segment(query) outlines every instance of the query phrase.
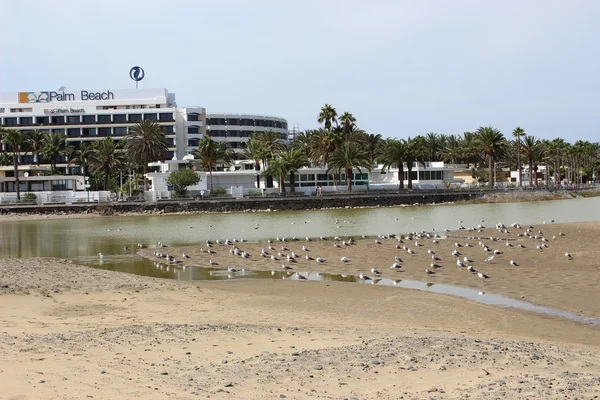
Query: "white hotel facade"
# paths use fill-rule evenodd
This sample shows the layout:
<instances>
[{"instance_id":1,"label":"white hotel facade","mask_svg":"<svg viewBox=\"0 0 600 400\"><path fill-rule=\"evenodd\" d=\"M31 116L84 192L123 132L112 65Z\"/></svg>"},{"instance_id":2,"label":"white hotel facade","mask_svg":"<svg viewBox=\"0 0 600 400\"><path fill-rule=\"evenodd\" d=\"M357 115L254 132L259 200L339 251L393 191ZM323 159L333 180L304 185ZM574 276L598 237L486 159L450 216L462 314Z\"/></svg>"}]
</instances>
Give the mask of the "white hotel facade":
<instances>
[{"instance_id":1,"label":"white hotel facade","mask_svg":"<svg viewBox=\"0 0 600 400\"><path fill-rule=\"evenodd\" d=\"M207 113L204 107L177 107L175 95L164 89L85 90L74 90L0 93L0 127L7 129L16 129L24 133L33 130L56 132L64 135L68 146L79 149L83 142L102 140L109 137L116 141L125 138L130 127L143 120L148 119L154 120L160 125L166 136L169 148L165 160L180 159L197 149L198 142L203 135L208 134L218 141L227 141L236 152L242 152L251 133L264 130L273 130L281 133L283 138L287 138L287 121L281 118L246 114L237 114ZM66 157L56 166L70 173L80 173L78 166L69 166ZM35 164L32 153L21 155L21 164ZM41 159L43 165L48 161Z\"/></svg>"}]
</instances>

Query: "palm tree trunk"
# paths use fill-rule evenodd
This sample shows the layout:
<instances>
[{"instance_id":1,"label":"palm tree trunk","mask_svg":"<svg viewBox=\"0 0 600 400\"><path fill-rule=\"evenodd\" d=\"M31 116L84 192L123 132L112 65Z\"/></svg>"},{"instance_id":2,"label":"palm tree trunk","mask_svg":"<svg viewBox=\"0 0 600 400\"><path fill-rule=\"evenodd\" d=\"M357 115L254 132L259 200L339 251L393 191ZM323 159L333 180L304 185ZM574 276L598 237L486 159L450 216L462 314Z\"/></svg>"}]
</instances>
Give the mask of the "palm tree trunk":
<instances>
[{"instance_id":1,"label":"palm tree trunk","mask_svg":"<svg viewBox=\"0 0 600 400\"><path fill-rule=\"evenodd\" d=\"M18 156L16 152L13 152L14 176L15 174L15 185L17 196L17 200L21 200L20 193L20 184L18 172Z\"/></svg>"},{"instance_id":2,"label":"palm tree trunk","mask_svg":"<svg viewBox=\"0 0 600 400\"><path fill-rule=\"evenodd\" d=\"M520 147L520 138L517 138L518 142L517 143L517 159L518 179L518 186L521 187L522 185L522 176L521 165L521 161L520 152L521 154Z\"/></svg>"},{"instance_id":3,"label":"palm tree trunk","mask_svg":"<svg viewBox=\"0 0 600 400\"><path fill-rule=\"evenodd\" d=\"M407 168L408 184L408 188L409 190L412 189L412 162L407 162Z\"/></svg>"},{"instance_id":4,"label":"palm tree trunk","mask_svg":"<svg viewBox=\"0 0 600 400\"><path fill-rule=\"evenodd\" d=\"M279 177L280 193L285 194L286 192L284 178L283 174L282 176Z\"/></svg>"},{"instance_id":5,"label":"palm tree trunk","mask_svg":"<svg viewBox=\"0 0 600 400\"><path fill-rule=\"evenodd\" d=\"M295 193L295 174L293 170L291 173L290 171L290 191L291 193Z\"/></svg>"},{"instance_id":6,"label":"palm tree trunk","mask_svg":"<svg viewBox=\"0 0 600 400\"><path fill-rule=\"evenodd\" d=\"M213 180L212 169L212 165L209 165L210 184L210 192L212 192L213 188Z\"/></svg>"},{"instance_id":7,"label":"palm tree trunk","mask_svg":"<svg viewBox=\"0 0 600 400\"><path fill-rule=\"evenodd\" d=\"M494 187L495 182L494 169L494 160L492 155L488 154L488 158L489 166L488 164L489 170L489 176L488 183L490 187Z\"/></svg>"},{"instance_id":8,"label":"palm tree trunk","mask_svg":"<svg viewBox=\"0 0 600 400\"><path fill-rule=\"evenodd\" d=\"M352 191L352 169L350 169L346 168L346 177L347 187L347 191L350 192Z\"/></svg>"},{"instance_id":9,"label":"palm tree trunk","mask_svg":"<svg viewBox=\"0 0 600 400\"><path fill-rule=\"evenodd\" d=\"M146 178L147 170L147 165L145 165L143 166L143 170L144 176L143 174L144 186L144 192L146 192L148 191L147 182L147 176Z\"/></svg>"},{"instance_id":10,"label":"palm tree trunk","mask_svg":"<svg viewBox=\"0 0 600 400\"><path fill-rule=\"evenodd\" d=\"M529 185L530 187L533 186L533 161L530 155L529 158L528 162L529 172Z\"/></svg>"},{"instance_id":11,"label":"palm tree trunk","mask_svg":"<svg viewBox=\"0 0 600 400\"><path fill-rule=\"evenodd\" d=\"M398 167L398 173L399 187L402 191L404 188L404 173L403 162L399 162Z\"/></svg>"}]
</instances>

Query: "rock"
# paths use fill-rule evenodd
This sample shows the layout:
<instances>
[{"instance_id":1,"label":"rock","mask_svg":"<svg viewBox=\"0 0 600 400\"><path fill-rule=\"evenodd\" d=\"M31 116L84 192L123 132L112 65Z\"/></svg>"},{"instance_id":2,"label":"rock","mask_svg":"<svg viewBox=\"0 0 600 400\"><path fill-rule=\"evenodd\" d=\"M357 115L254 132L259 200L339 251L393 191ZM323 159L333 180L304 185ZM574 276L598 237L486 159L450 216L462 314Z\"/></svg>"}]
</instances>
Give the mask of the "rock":
<instances>
[{"instance_id":1,"label":"rock","mask_svg":"<svg viewBox=\"0 0 600 400\"><path fill-rule=\"evenodd\" d=\"M283 395L285 394L281 394L280 393L279 398L283 399L287 397L288 396Z\"/></svg>"},{"instance_id":2,"label":"rock","mask_svg":"<svg viewBox=\"0 0 600 400\"><path fill-rule=\"evenodd\" d=\"M314 370L321 370L324 368L320 365L313 365L311 368Z\"/></svg>"},{"instance_id":3,"label":"rock","mask_svg":"<svg viewBox=\"0 0 600 400\"><path fill-rule=\"evenodd\" d=\"M43 383L47 382L44 380L40 380L39 383L43 384Z\"/></svg>"},{"instance_id":4,"label":"rock","mask_svg":"<svg viewBox=\"0 0 600 400\"><path fill-rule=\"evenodd\" d=\"M224 384L224 387L233 387L233 383L232 382L228 382Z\"/></svg>"},{"instance_id":5,"label":"rock","mask_svg":"<svg viewBox=\"0 0 600 400\"><path fill-rule=\"evenodd\" d=\"M168 372L161 372L160 375L168 375Z\"/></svg>"},{"instance_id":6,"label":"rock","mask_svg":"<svg viewBox=\"0 0 600 400\"><path fill-rule=\"evenodd\" d=\"M371 364L374 365L379 365L382 363L379 360L375 359L371 361Z\"/></svg>"}]
</instances>

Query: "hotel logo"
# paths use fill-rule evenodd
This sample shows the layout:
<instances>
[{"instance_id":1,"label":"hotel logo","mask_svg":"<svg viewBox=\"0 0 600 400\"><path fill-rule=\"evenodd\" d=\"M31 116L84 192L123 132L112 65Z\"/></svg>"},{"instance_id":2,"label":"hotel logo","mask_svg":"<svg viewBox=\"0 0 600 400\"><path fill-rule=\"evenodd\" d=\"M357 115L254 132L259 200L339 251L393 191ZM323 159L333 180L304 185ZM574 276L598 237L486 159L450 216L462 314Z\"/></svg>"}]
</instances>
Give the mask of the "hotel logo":
<instances>
[{"instance_id":1,"label":"hotel logo","mask_svg":"<svg viewBox=\"0 0 600 400\"><path fill-rule=\"evenodd\" d=\"M19 103L47 103L49 100L49 92L18 92L18 99Z\"/></svg>"}]
</instances>

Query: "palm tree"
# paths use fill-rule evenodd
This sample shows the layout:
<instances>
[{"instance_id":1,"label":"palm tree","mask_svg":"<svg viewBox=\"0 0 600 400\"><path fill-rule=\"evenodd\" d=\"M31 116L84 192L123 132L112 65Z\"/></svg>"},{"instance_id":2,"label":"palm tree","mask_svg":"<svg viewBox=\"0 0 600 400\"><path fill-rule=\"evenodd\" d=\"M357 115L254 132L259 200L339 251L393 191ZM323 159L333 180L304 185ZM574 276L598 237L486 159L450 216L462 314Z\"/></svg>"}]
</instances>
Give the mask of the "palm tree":
<instances>
[{"instance_id":1,"label":"palm tree","mask_svg":"<svg viewBox=\"0 0 600 400\"><path fill-rule=\"evenodd\" d=\"M444 162L454 164L458 163L458 161L464 159L465 149L460 137L455 135L446 136L443 144L439 151L439 155Z\"/></svg>"},{"instance_id":2,"label":"palm tree","mask_svg":"<svg viewBox=\"0 0 600 400\"><path fill-rule=\"evenodd\" d=\"M440 135L432 132L425 135L424 140L424 145L425 149L426 157L429 161L437 161L438 157L439 157L439 153L442 147L442 140Z\"/></svg>"},{"instance_id":3,"label":"palm tree","mask_svg":"<svg viewBox=\"0 0 600 400\"><path fill-rule=\"evenodd\" d=\"M95 141L93 151L89 159L91 173L96 174L100 173L103 174L104 191L107 188L109 179L119 170L124 161L124 156L119 143L115 142L110 138L99 141Z\"/></svg>"},{"instance_id":4,"label":"palm tree","mask_svg":"<svg viewBox=\"0 0 600 400\"><path fill-rule=\"evenodd\" d=\"M381 152L377 158L378 162L382 163L382 169L389 169L394 166L398 168L398 173L399 189L404 189L404 162L406 158L406 142L401 139L391 139L387 138L383 143L381 147Z\"/></svg>"},{"instance_id":5,"label":"palm tree","mask_svg":"<svg viewBox=\"0 0 600 400\"><path fill-rule=\"evenodd\" d=\"M20 183L18 170L19 162L19 154L21 147L25 142L25 138L21 131L13 129L7 130L2 130L3 142L9 145L11 148L13 159L14 172L15 180L15 187L17 195L17 200L20 200Z\"/></svg>"},{"instance_id":6,"label":"palm tree","mask_svg":"<svg viewBox=\"0 0 600 400\"><path fill-rule=\"evenodd\" d=\"M29 148L32 152L34 157L34 161L38 166L40 163L40 155L43 150L45 143L46 132L36 129L27 133L25 140Z\"/></svg>"},{"instance_id":7,"label":"palm tree","mask_svg":"<svg viewBox=\"0 0 600 400\"><path fill-rule=\"evenodd\" d=\"M326 165L330 157L335 151L342 141L341 130L330 130L320 129L315 131L314 131L311 137L312 139L310 147L310 158L314 164L322 166Z\"/></svg>"},{"instance_id":8,"label":"palm tree","mask_svg":"<svg viewBox=\"0 0 600 400\"><path fill-rule=\"evenodd\" d=\"M352 129L355 125L356 121L356 119L352 114L348 112L345 112L340 115L338 119L341 124L341 128L344 133L344 134L348 134Z\"/></svg>"},{"instance_id":9,"label":"palm tree","mask_svg":"<svg viewBox=\"0 0 600 400\"><path fill-rule=\"evenodd\" d=\"M218 157L218 147L217 142L214 141L212 137L206 135L201 138L198 144L198 148L196 154L200 160L203 170L208 169L210 177L210 186L209 190L212 191L213 189L213 178L212 174L213 170L216 166L217 161Z\"/></svg>"},{"instance_id":10,"label":"palm tree","mask_svg":"<svg viewBox=\"0 0 600 400\"><path fill-rule=\"evenodd\" d=\"M46 132L45 137L44 146L42 150L43 155L46 159L50 160L52 172L53 174L57 173L56 168L57 159L62 155L66 154L66 143L65 136L62 134L54 132Z\"/></svg>"},{"instance_id":11,"label":"palm tree","mask_svg":"<svg viewBox=\"0 0 600 400\"><path fill-rule=\"evenodd\" d=\"M252 135L246 144L246 148L244 149L243 156L245 158L254 161L254 168L257 173L256 176L256 180L257 188L260 188L260 176L258 172L261 168L261 160L267 159L267 152L260 140Z\"/></svg>"},{"instance_id":12,"label":"palm tree","mask_svg":"<svg viewBox=\"0 0 600 400\"><path fill-rule=\"evenodd\" d=\"M326 130L331 130L332 125L333 121L337 123L337 113L334 107L329 104L325 104L321 109L320 113L317 120L319 124L323 123Z\"/></svg>"},{"instance_id":13,"label":"palm tree","mask_svg":"<svg viewBox=\"0 0 600 400\"><path fill-rule=\"evenodd\" d=\"M277 178L279 183L280 193L285 195L285 184L284 180L289 172L289 167L282 158L276 158L270 162L266 170L265 169L265 174L271 175Z\"/></svg>"},{"instance_id":14,"label":"palm tree","mask_svg":"<svg viewBox=\"0 0 600 400\"><path fill-rule=\"evenodd\" d=\"M312 136L315 131L311 130L306 131L297 133L294 138L291 144L291 147L301 150L308 158L311 150Z\"/></svg>"},{"instance_id":15,"label":"palm tree","mask_svg":"<svg viewBox=\"0 0 600 400\"><path fill-rule=\"evenodd\" d=\"M540 140L534 136L525 136L523 140L522 149L523 153L526 158L528 162L529 172L529 186L533 186L533 178L534 174L536 175L535 184L538 185L537 176L537 163L543 151L542 144Z\"/></svg>"},{"instance_id":16,"label":"palm tree","mask_svg":"<svg viewBox=\"0 0 600 400\"><path fill-rule=\"evenodd\" d=\"M424 138L420 136L418 136L413 139L409 137L405 142L406 149L405 152L405 160L407 165L408 185L408 189L413 189L412 178L412 171L414 164L419 163L425 166L425 158L427 157Z\"/></svg>"},{"instance_id":17,"label":"palm tree","mask_svg":"<svg viewBox=\"0 0 600 400\"><path fill-rule=\"evenodd\" d=\"M372 166L369 157L365 150L360 147L357 143L351 142L345 142L332 154L327 164L328 165L327 174L331 170L345 170L347 191L350 192L352 189L353 168L357 168L360 173L362 166L371 172Z\"/></svg>"},{"instance_id":18,"label":"palm tree","mask_svg":"<svg viewBox=\"0 0 600 400\"><path fill-rule=\"evenodd\" d=\"M147 191L147 181L146 176L148 168L148 163L156 161L163 161L168 150L168 143L164 133L159 124L152 120L147 119L140 122L131 127L126 137L125 151L128 159L138 165L142 167L144 178L144 190Z\"/></svg>"},{"instance_id":19,"label":"palm tree","mask_svg":"<svg viewBox=\"0 0 600 400\"><path fill-rule=\"evenodd\" d=\"M300 168L307 167L310 165L308 158L304 152L297 148L291 147L283 152L279 154L280 158L283 162L287 168L290 176L290 192L295 192L295 175Z\"/></svg>"},{"instance_id":20,"label":"palm tree","mask_svg":"<svg viewBox=\"0 0 600 400\"><path fill-rule=\"evenodd\" d=\"M69 154L69 165L75 165L79 167L84 178L84 182L85 184L86 171L89 166L91 157L92 157L94 151L93 147L91 143L86 141L81 143L80 149L75 149L71 147L68 148Z\"/></svg>"},{"instance_id":21,"label":"palm tree","mask_svg":"<svg viewBox=\"0 0 600 400\"><path fill-rule=\"evenodd\" d=\"M494 168L495 162L506 143L504 136L498 129L489 126L487 127L481 127L475 132L474 145L488 160L489 176L489 186L493 187L495 184Z\"/></svg>"},{"instance_id":22,"label":"palm tree","mask_svg":"<svg viewBox=\"0 0 600 400\"><path fill-rule=\"evenodd\" d=\"M522 169L520 157L521 155L521 137L525 136L526 135L524 130L520 127L516 127L513 131L512 134L513 138L515 138L516 147L517 151L517 158L518 180L518 186L522 186Z\"/></svg>"},{"instance_id":23,"label":"palm tree","mask_svg":"<svg viewBox=\"0 0 600 400\"><path fill-rule=\"evenodd\" d=\"M382 136L379 134L365 134L364 139L365 137L365 148L368 154L372 165L374 163L375 159L383 141L382 140Z\"/></svg>"}]
</instances>

